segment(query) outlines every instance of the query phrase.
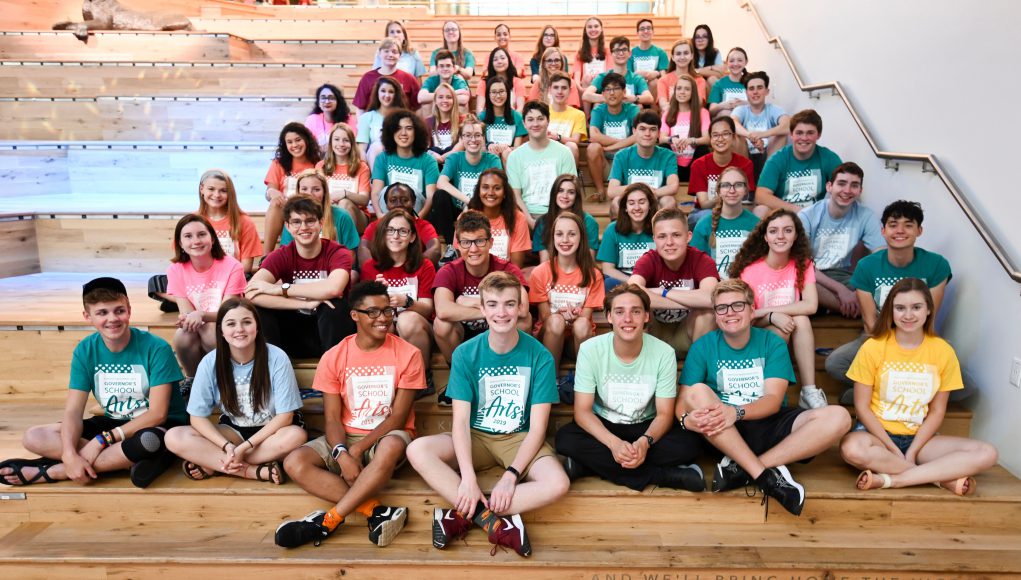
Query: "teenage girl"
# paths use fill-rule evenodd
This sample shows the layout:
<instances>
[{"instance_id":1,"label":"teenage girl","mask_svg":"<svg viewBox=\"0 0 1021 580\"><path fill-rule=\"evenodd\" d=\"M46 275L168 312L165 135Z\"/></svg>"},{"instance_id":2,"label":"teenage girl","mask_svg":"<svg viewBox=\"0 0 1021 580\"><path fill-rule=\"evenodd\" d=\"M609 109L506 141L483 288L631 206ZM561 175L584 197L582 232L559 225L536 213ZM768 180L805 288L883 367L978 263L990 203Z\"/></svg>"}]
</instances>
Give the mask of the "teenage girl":
<instances>
[{"instance_id":1,"label":"teenage girl","mask_svg":"<svg viewBox=\"0 0 1021 580\"><path fill-rule=\"evenodd\" d=\"M711 29L706 24L700 24L694 29L693 40L696 55L695 64L697 73L705 79L710 87L722 76L727 73L723 63L722 55L719 50L715 48Z\"/></svg>"},{"instance_id":2,"label":"teenage girl","mask_svg":"<svg viewBox=\"0 0 1021 580\"><path fill-rule=\"evenodd\" d=\"M449 50L455 57L456 74L460 74L465 81L469 81L474 76L475 58L472 52L463 46L461 32L459 25L456 21L445 21L442 28L443 38L443 45L432 53L430 60L430 74L436 74L436 66L435 59L438 52L443 49Z\"/></svg>"},{"instance_id":3,"label":"teenage girl","mask_svg":"<svg viewBox=\"0 0 1021 580\"><path fill-rule=\"evenodd\" d=\"M350 109L341 89L331 84L322 84L316 91L316 102L311 113L305 120L304 124L311 131L323 151L327 149L329 135L335 123L345 123L351 126L356 126L355 115Z\"/></svg>"},{"instance_id":4,"label":"teenage girl","mask_svg":"<svg viewBox=\"0 0 1021 580\"><path fill-rule=\"evenodd\" d=\"M581 179L575 175L565 174L557 177L552 186L548 206L550 211L537 220L532 237L532 250L539 253L540 262L547 262L550 258L550 254L547 249L551 243L553 224L558 215L563 212L569 212L582 217L584 225L584 231L590 251L594 257L599 245L599 228L595 218L583 210L583 201L581 193L583 189Z\"/></svg>"},{"instance_id":5,"label":"teenage girl","mask_svg":"<svg viewBox=\"0 0 1021 580\"><path fill-rule=\"evenodd\" d=\"M607 58L607 50L602 23L600 19L594 16L586 20L580 48L576 55L574 66L574 81L571 85L577 88L580 93L584 93L594 78L612 67L612 61ZM586 117L590 114L591 104L587 101L583 103Z\"/></svg>"},{"instance_id":6,"label":"teenage girl","mask_svg":"<svg viewBox=\"0 0 1021 580\"><path fill-rule=\"evenodd\" d=\"M494 34L497 47L506 51L510 60L514 67L516 72L515 77L525 78L526 72L523 60L520 54L512 50L511 45L511 39L509 26L502 23L496 26L494 30Z\"/></svg>"},{"instance_id":7,"label":"teenage girl","mask_svg":"<svg viewBox=\"0 0 1021 580\"><path fill-rule=\"evenodd\" d=\"M451 84L441 83L436 89L434 93L433 115L426 120L427 129L430 137L429 153L441 168L448 155L464 148L455 137L459 133L460 115L457 105L457 95Z\"/></svg>"},{"instance_id":8,"label":"teenage girl","mask_svg":"<svg viewBox=\"0 0 1021 580\"><path fill-rule=\"evenodd\" d=\"M427 71L418 52L414 48L411 44L403 24L397 21L391 21L387 23L384 36L393 40L398 43L401 53L397 64L397 68L417 78L425 76ZM372 69L378 69L382 64L382 60L377 53L373 65Z\"/></svg>"},{"instance_id":9,"label":"teenage girl","mask_svg":"<svg viewBox=\"0 0 1021 580\"><path fill-rule=\"evenodd\" d=\"M363 232L367 224L367 207L370 197L370 170L368 165L362 158L361 152L355 144L355 134L349 125L339 122L331 131L329 137L329 146L323 160L316 165L316 170L322 172L327 178L330 202L346 211L354 222L359 235Z\"/></svg>"},{"instance_id":10,"label":"teenage girl","mask_svg":"<svg viewBox=\"0 0 1021 580\"><path fill-rule=\"evenodd\" d=\"M267 187L266 199L269 203L266 213L265 237L263 244L263 254L268 255L276 246L277 240L282 230L283 216L282 210L286 200L297 192L297 175L305 170L313 169L320 160L320 150L312 133L301 123L293 122L285 125L280 134L275 155L264 181Z\"/></svg>"},{"instance_id":11,"label":"teenage girl","mask_svg":"<svg viewBox=\"0 0 1021 580\"><path fill-rule=\"evenodd\" d=\"M559 36L556 29L552 26L547 25L543 30L536 44L535 50L530 60L529 67L533 85L539 81L539 74L542 67L542 61L544 53L548 48L560 46ZM567 63L565 59L562 64L566 73Z\"/></svg>"},{"instance_id":12,"label":"teenage girl","mask_svg":"<svg viewBox=\"0 0 1021 580\"><path fill-rule=\"evenodd\" d=\"M200 177L199 192L199 208L196 213L205 218L212 226L225 253L240 261L246 274L251 274L254 270L254 260L262 255L262 247L257 229L252 219L239 208L235 186L231 178L224 170L212 169L207 171Z\"/></svg>"},{"instance_id":13,"label":"teenage girl","mask_svg":"<svg viewBox=\"0 0 1021 580\"><path fill-rule=\"evenodd\" d=\"M328 181L324 175L314 170L310 170L298 175L298 195L306 196L312 198L324 208L324 216L327 212L331 219L322 219L320 237L335 241L354 253L359 245L360 239L354 222L348 213L339 207L331 204ZM292 242L293 238L289 230L285 229L281 237L281 246Z\"/></svg>"},{"instance_id":14,"label":"teenage girl","mask_svg":"<svg viewBox=\"0 0 1021 580\"><path fill-rule=\"evenodd\" d=\"M468 208L482 212L490 220L493 242L490 253L503 259L508 259L520 268L524 265L527 255L532 250L527 222L523 213L517 208L507 176L503 170L490 168L482 172L477 183L475 195L469 200Z\"/></svg>"},{"instance_id":15,"label":"teenage girl","mask_svg":"<svg viewBox=\"0 0 1021 580\"><path fill-rule=\"evenodd\" d=\"M691 242L692 246L710 255L716 263L718 271L722 279L728 279L731 264L747 238L760 220L751 212L744 208L743 203L749 191L749 178L744 171L736 167L726 167L719 177L717 184L718 192L711 213L704 215L695 225Z\"/></svg>"},{"instance_id":16,"label":"teenage girl","mask_svg":"<svg viewBox=\"0 0 1021 580\"><path fill-rule=\"evenodd\" d=\"M551 99L549 91L553 73L558 72L567 73L566 66L566 59L559 47L551 47L546 50L542 58L542 65L538 82L533 84L529 91L528 100L539 100L547 104L551 104ZM576 82L572 82L567 103L570 107L581 108L580 92Z\"/></svg>"},{"instance_id":17,"label":"teenage girl","mask_svg":"<svg viewBox=\"0 0 1021 580\"><path fill-rule=\"evenodd\" d=\"M683 38L674 43L670 53L671 59L667 69L663 76L657 82L657 93L660 110L666 110L669 106L675 84L679 75L686 74L695 79L697 90L700 100L704 104L707 98L707 87L706 80L696 72L694 65L694 49L690 39Z\"/></svg>"},{"instance_id":18,"label":"teenage girl","mask_svg":"<svg viewBox=\"0 0 1021 580\"><path fill-rule=\"evenodd\" d=\"M747 71L748 57L744 49L736 46L727 54L726 65L727 75L723 76L713 84L708 100L710 112L714 117L721 114L728 115L738 106L747 104L747 97L744 82Z\"/></svg>"},{"instance_id":19,"label":"teenage girl","mask_svg":"<svg viewBox=\"0 0 1021 580\"><path fill-rule=\"evenodd\" d=\"M501 157L502 162L506 167L507 158L512 150L523 143L527 137L527 131L524 126L521 114L508 105L512 86L503 76L493 76L486 79L484 109L478 118L485 124L485 134L487 151Z\"/></svg>"},{"instance_id":20,"label":"teenage girl","mask_svg":"<svg viewBox=\"0 0 1021 580\"><path fill-rule=\"evenodd\" d=\"M670 102L662 121L660 143L667 145L677 154L678 174L680 181L688 181L690 174L690 166L694 158L707 154L710 139L707 134L710 124L710 114L702 107L694 78L686 74L681 74L677 79Z\"/></svg>"},{"instance_id":21,"label":"teenage girl","mask_svg":"<svg viewBox=\"0 0 1021 580\"><path fill-rule=\"evenodd\" d=\"M520 77L517 66L513 61L509 50L497 46L490 54L484 79L501 76L511 80L511 90L509 101L513 109L517 111L521 110L525 101L526 91L524 87L524 83ZM485 95L481 90L477 96L476 111L484 111Z\"/></svg>"},{"instance_id":22,"label":"teenage girl","mask_svg":"<svg viewBox=\"0 0 1021 580\"><path fill-rule=\"evenodd\" d=\"M648 251L656 249L652 233L652 221L653 211L658 205L654 191L645 183L633 183L625 188L624 192L617 200L617 220L609 224L604 232L596 257L602 271L607 291L615 286L628 280L638 259Z\"/></svg>"},{"instance_id":23,"label":"teenage girl","mask_svg":"<svg viewBox=\"0 0 1021 580\"><path fill-rule=\"evenodd\" d=\"M381 135L384 118L395 110L408 108L408 104L399 82L391 77L380 77L373 89L367 109L358 117L357 142L361 153L371 168L374 159L383 149L381 141Z\"/></svg>"}]
</instances>

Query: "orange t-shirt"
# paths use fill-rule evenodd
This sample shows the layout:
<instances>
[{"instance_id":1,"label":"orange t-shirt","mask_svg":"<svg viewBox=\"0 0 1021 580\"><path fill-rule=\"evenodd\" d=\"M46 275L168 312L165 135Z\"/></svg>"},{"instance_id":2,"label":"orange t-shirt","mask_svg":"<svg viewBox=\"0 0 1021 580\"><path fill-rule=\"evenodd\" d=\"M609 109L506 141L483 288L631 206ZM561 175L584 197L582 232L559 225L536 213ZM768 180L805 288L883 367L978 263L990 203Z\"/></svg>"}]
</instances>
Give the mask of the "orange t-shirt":
<instances>
[{"instance_id":1,"label":"orange t-shirt","mask_svg":"<svg viewBox=\"0 0 1021 580\"><path fill-rule=\"evenodd\" d=\"M297 180L295 176L308 169L313 169L314 165L304 160L293 160L291 173L288 175L278 160L274 159L272 162L264 180L264 184L284 193L285 197L289 197L293 195L297 192Z\"/></svg>"},{"instance_id":2,"label":"orange t-shirt","mask_svg":"<svg viewBox=\"0 0 1021 580\"><path fill-rule=\"evenodd\" d=\"M533 269L529 282L529 300L530 304L549 303L552 312L556 312L561 309L588 308L595 310L601 309L605 295L605 291L602 274L598 270L594 270L588 287L581 287L582 279L582 272L580 267L571 272L559 271L555 285L552 280L552 270L551 261L542 263ZM536 324L536 331L541 327L541 319Z\"/></svg>"},{"instance_id":3,"label":"orange t-shirt","mask_svg":"<svg viewBox=\"0 0 1021 580\"><path fill-rule=\"evenodd\" d=\"M673 89L679 77L676 70L670 73L666 73L657 80L657 98L669 100L672 96ZM699 76L695 78L697 92L703 105L707 102L707 84L703 77Z\"/></svg>"},{"instance_id":4,"label":"orange t-shirt","mask_svg":"<svg viewBox=\"0 0 1021 580\"><path fill-rule=\"evenodd\" d=\"M519 210L515 210L515 218L514 231L512 237L508 232L503 215L490 220L493 240L493 244L490 253L504 259L509 259L511 253L531 251L532 246L529 235L528 225L523 213Z\"/></svg>"},{"instance_id":5,"label":"orange t-shirt","mask_svg":"<svg viewBox=\"0 0 1021 580\"><path fill-rule=\"evenodd\" d=\"M371 188L371 171L368 165L365 161L361 161L355 177L350 177L348 173L348 167L346 164L337 166L333 174L329 176L327 180L329 185L331 196L334 192L335 188L344 190L350 193L370 192ZM320 171L323 167L326 161L321 161L316 164L315 168Z\"/></svg>"},{"instance_id":6,"label":"orange t-shirt","mask_svg":"<svg viewBox=\"0 0 1021 580\"><path fill-rule=\"evenodd\" d=\"M347 433L358 434L368 433L390 416L398 389L424 389L426 385L423 357L419 349L393 334L388 334L380 347L370 352L363 351L357 346L356 335L348 336L321 357L313 382L313 388L323 393L340 394L342 401L342 422ZM404 429L415 435L415 416L413 407L409 412Z\"/></svg>"},{"instance_id":7,"label":"orange t-shirt","mask_svg":"<svg viewBox=\"0 0 1021 580\"><path fill-rule=\"evenodd\" d=\"M236 241L230 237L231 227L229 216L217 221L207 218L214 230L226 254L231 256L240 261L250 258L255 258L263 255L262 246L258 232L252 219L246 214L242 213L240 217L241 224L240 239Z\"/></svg>"}]
</instances>

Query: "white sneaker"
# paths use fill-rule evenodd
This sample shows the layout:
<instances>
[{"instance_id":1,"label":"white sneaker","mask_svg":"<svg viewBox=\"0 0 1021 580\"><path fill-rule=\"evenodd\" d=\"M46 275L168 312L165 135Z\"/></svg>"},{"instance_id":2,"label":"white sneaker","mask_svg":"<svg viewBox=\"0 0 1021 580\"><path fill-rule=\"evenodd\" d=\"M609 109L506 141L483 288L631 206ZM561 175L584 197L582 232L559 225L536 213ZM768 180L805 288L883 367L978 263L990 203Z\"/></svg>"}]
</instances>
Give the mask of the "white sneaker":
<instances>
[{"instance_id":1,"label":"white sneaker","mask_svg":"<svg viewBox=\"0 0 1021 580\"><path fill-rule=\"evenodd\" d=\"M816 409L824 407L828 405L827 399L825 394L820 388L816 387L807 386L801 388L799 400L799 407L806 409Z\"/></svg>"}]
</instances>

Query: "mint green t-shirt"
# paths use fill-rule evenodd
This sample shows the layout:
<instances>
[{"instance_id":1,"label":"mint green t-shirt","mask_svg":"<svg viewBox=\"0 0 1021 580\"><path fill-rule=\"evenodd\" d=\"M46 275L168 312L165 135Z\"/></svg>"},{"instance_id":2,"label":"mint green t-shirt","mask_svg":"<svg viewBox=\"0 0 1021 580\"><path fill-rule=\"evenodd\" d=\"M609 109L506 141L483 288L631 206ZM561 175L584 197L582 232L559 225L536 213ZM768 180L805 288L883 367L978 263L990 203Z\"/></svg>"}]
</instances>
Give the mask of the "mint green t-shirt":
<instances>
[{"instance_id":1,"label":"mint green t-shirt","mask_svg":"<svg viewBox=\"0 0 1021 580\"><path fill-rule=\"evenodd\" d=\"M520 190L524 202L529 213L538 215L547 213L551 189L556 178L563 174L578 175L573 156L567 147L555 141L549 141L547 147L541 151L537 151L531 147L530 143L526 143L512 151L508 158L507 167L508 178L512 188Z\"/></svg>"},{"instance_id":2,"label":"mint green t-shirt","mask_svg":"<svg viewBox=\"0 0 1021 580\"><path fill-rule=\"evenodd\" d=\"M771 378L786 379L790 384L795 382L794 372L786 343L773 332L752 326L749 341L742 349L734 350L727 344L722 331L716 330L705 335L694 343L686 356L681 375L680 384L690 386L701 383L710 387L726 405L744 405L753 403L765 395L765 380Z\"/></svg>"},{"instance_id":3,"label":"mint green t-shirt","mask_svg":"<svg viewBox=\"0 0 1021 580\"><path fill-rule=\"evenodd\" d=\"M669 56L663 49L655 45L650 45L649 50L644 50L639 46L632 47L631 56L628 62L628 70L636 72L641 71L665 71L669 65Z\"/></svg>"},{"instance_id":4,"label":"mint green t-shirt","mask_svg":"<svg viewBox=\"0 0 1021 580\"><path fill-rule=\"evenodd\" d=\"M441 83L442 81L438 74L427 77L421 87L430 93L434 93ZM459 75L454 74L449 83L455 91L462 90L468 90L468 85L464 79Z\"/></svg>"},{"instance_id":5,"label":"mint green t-shirt","mask_svg":"<svg viewBox=\"0 0 1021 580\"><path fill-rule=\"evenodd\" d=\"M351 250L357 250L360 240L356 227L349 213L340 207L331 205L330 209L332 218L336 232L337 242ZM281 236L281 245L285 245L293 242L293 237L285 226Z\"/></svg>"},{"instance_id":6,"label":"mint green t-shirt","mask_svg":"<svg viewBox=\"0 0 1021 580\"><path fill-rule=\"evenodd\" d=\"M941 255L915 246L913 261L904 267L897 267L890 263L887 249L883 249L861 259L858 263L851 278L851 285L856 288L872 295L877 309L881 309L890 290L899 280L906 278L919 278L931 289L950 279L952 275L949 262Z\"/></svg>"},{"instance_id":7,"label":"mint green t-shirt","mask_svg":"<svg viewBox=\"0 0 1021 580\"><path fill-rule=\"evenodd\" d=\"M641 256L650 250L655 249L655 244L651 234L643 233L630 233L626 235L619 234L616 230L616 221L609 224L605 230L596 257L597 261L612 264L623 273L628 275L632 273L635 264Z\"/></svg>"},{"instance_id":8,"label":"mint green t-shirt","mask_svg":"<svg viewBox=\"0 0 1021 580\"><path fill-rule=\"evenodd\" d=\"M615 179L625 186L635 183L645 183L655 190L665 185L668 177L672 175L677 175L677 157L671 150L659 147L654 147L652 156L647 159L641 156L638 151L638 145L632 145L617 152L612 163L609 179Z\"/></svg>"},{"instance_id":9,"label":"mint green t-shirt","mask_svg":"<svg viewBox=\"0 0 1021 580\"><path fill-rule=\"evenodd\" d=\"M131 338L124 350L115 353L109 350L98 332L88 336L79 343L73 351L70 374L69 389L91 392L102 408L106 417L122 420L133 420L149 410L149 396L151 387L169 384L171 391L168 420L183 424L188 424L188 414L177 383L184 378L172 349L165 340L148 332L130 327Z\"/></svg>"},{"instance_id":10,"label":"mint green t-shirt","mask_svg":"<svg viewBox=\"0 0 1021 580\"><path fill-rule=\"evenodd\" d=\"M733 261L745 240L758 223L760 219L746 209L737 218L728 219L721 216L716 233L716 246L710 246L710 238L712 234L712 213L708 214L699 219L694 229L690 245L709 254L715 262L721 278L725 279L729 278L728 272Z\"/></svg>"},{"instance_id":11,"label":"mint green t-shirt","mask_svg":"<svg viewBox=\"0 0 1021 580\"><path fill-rule=\"evenodd\" d=\"M559 402L552 354L539 341L524 332L518 331L518 344L509 353L497 354L489 346L489 330L460 345L453 353L447 392L451 399L471 402L471 428L490 434L508 434L529 431L531 405Z\"/></svg>"},{"instance_id":12,"label":"mint green t-shirt","mask_svg":"<svg viewBox=\"0 0 1021 580\"><path fill-rule=\"evenodd\" d=\"M641 352L633 362L625 363L619 359L613 349L613 332L608 332L583 342L578 351L574 390L578 393L595 393L593 412L599 417L616 424L636 424L653 419L656 415L656 398L675 398L677 394L677 367L675 351L666 343L648 334L643 334L643 344Z\"/></svg>"},{"instance_id":13,"label":"mint green t-shirt","mask_svg":"<svg viewBox=\"0 0 1021 580\"><path fill-rule=\"evenodd\" d=\"M632 123L641 110L638 106L632 103L623 103L620 112L616 114L611 114L606 104L602 103L593 107L589 124L592 127L596 128L605 136L620 140L632 136Z\"/></svg>"},{"instance_id":14,"label":"mint green t-shirt","mask_svg":"<svg viewBox=\"0 0 1021 580\"><path fill-rule=\"evenodd\" d=\"M416 213L421 212L426 198L426 186L436 184L439 176L438 164L432 156L425 154L416 157L402 158L397 153L392 154L383 152L376 157L372 170L372 180L382 180L384 188L394 182L401 182L409 185L416 195L415 206ZM382 212L388 211L381 195L380 203Z\"/></svg>"},{"instance_id":15,"label":"mint green t-shirt","mask_svg":"<svg viewBox=\"0 0 1021 580\"><path fill-rule=\"evenodd\" d=\"M509 126L503 116L496 117L492 120L489 120L485 111L479 114L479 118L486 126L486 144L501 144L513 146L514 140L518 137L523 137L527 136L527 131L523 124L523 119L520 113L512 110L511 112L514 120L514 124Z\"/></svg>"},{"instance_id":16,"label":"mint green t-shirt","mask_svg":"<svg viewBox=\"0 0 1021 580\"><path fill-rule=\"evenodd\" d=\"M801 207L807 207L824 198L826 194L825 185L832 173L842 162L837 154L825 147L817 146L811 156L805 160L800 160L795 157L792 146L788 144L767 160L757 181L757 186L770 189L779 199Z\"/></svg>"},{"instance_id":17,"label":"mint green t-shirt","mask_svg":"<svg viewBox=\"0 0 1021 580\"><path fill-rule=\"evenodd\" d=\"M470 198L474 195L478 180L482 172L491 168L502 169L502 164L499 157L484 150L478 165L472 165L468 162L465 151L459 151L449 155L444 164L442 175L447 176L453 186ZM457 199L452 198L454 205L460 209L466 205Z\"/></svg>"}]
</instances>

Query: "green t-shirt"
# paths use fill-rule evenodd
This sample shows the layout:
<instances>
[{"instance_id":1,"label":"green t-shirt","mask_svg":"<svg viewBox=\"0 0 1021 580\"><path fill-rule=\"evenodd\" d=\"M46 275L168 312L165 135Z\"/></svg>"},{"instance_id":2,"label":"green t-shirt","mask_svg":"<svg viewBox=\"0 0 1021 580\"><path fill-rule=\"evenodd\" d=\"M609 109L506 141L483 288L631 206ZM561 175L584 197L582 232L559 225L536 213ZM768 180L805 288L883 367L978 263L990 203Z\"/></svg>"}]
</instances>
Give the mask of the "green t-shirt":
<instances>
[{"instance_id":1,"label":"green t-shirt","mask_svg":"<svg viewBox=\"0 0 1021 580\"><path fill-rule=\"evenodd\" d=\"M625 83L625 94L629 96L639 96L649 89L647 81L642 77L630 71L624 75ZM592 84L595 88L597 93L601 94L602 90L602 83L605 76L612 71L609 71L598 74L593 80Z\"/></svg>"},{"instance_id":2,"label":"green t-shirt","mask_svg":"<svg viewBox=\"0 0 1021 580\"><path fill-rule=\"evenodd\" d=\"M663 49L655 45L650 45L649 49L645 50L638 46L633 46L628 63L628 70L637 72L640 71L665 71L669 65L669 56Z\"/></svg>"},{"instance_id":3,"label":"green t-shirt","mask_svg":"<svg viewBox=\"0 0 1021 580\"><path fill-rule=\"evenodd\" d=\"M508 158L507 167L508 178L512 188L520 190L524 202L529 213L534 214L547 214L551 188L556 178L563 174L577 175L577 168L572 154L566 145L550 140L547 147L541 151L534 150L528 142L512 151Z\"/></svg>"},{"instance_id":4,"label":"green t-shirt","mask_svg":"<svg viewBox=\"0 0 1021 580\"><path fill-rule=\"evenodd\" d=\"M690 245L709 254L715 262L721 278L725 279L729 278L728 271L733 261L745 240L760 220L752 213L743 209L741 214L737 218L728 219L721 216L717 229L715 246L710 247L709 241L712 233L712 213L708 214L699 219L694 229Z\"/></svg>"},{"instance_id":5,"label":"green t-shirt","mask_svg":"<svg viewBox=\"0 0 1021 580\"><path fill-rule=\"evenodd\" d=\"M897 267L890 263L887 249L880 250L861 259L858 263L851 278L851 286L871 294L876 305L877 311L881 309L892 286L904 278L917 278L925 282L929 288L933 288L950 279L952 274L949 262L941 255L915 246L913 261L904 267Z\"/></svg>"},{"instance_id":6,"label":"green t-shirt","mask_svg":"<svg viewBox=\"0 0 1021 580\"><path fill-rule=\"evenodd\" d=\"M465 151L459 151L449 155L444 164L442 175L447 176L453 186L470 198L474 195L478 180L482 172L491 168L502 169L502 163L498 156L483 150L479 165L472 165L468 162ZM452 198L454 205L459 208L466 206L460 200Z\"/></svg>"},{"instance_id":7,"label":"green t-shirt","mask_svg":"<svg viewBox=\"0 0 1021 580\"><path fill-rule=\"evenodd\" d=\"M437 74L428 77L422 84L422 88L430 93L434 93L441 83L441 77ZM450 84L455 91L462 90L468 90L469 88L465 80L459 75L455 74L451 79Z\"/></svg>"},{"instance_id":8,"label":"green t-shirt","mask_svg":"<svg viewBox=\"0 0 1021 580\"><path fill-rule=\"evenodd\" d=\"M464 67L475 69L476 63L473 52L466 48L462 48L463 54L464 52L465 62ZM433 51L430 57L430 66L435 66L436 64L435 60L438 52L444 48L438 48Z\"/></svg>"},{"instance_id":9,"label":"green t-shirt","mask_svg":"<svg viewBox=\"0 0 1021 580\"><path fill-rule=\"evenodd\" d=\"M372 171L372 180L382 180L384 188L394 182L401 182L409 185L416 195L415 208L416 213L421 212L426 198L426 186L436 184L439 175L438 164L432 156L425 154L415 157L403 158L396 154L382 152L375 159ZM381 195L380 203L382 212L388 211Z\"/></svg>"},{"instance_id":10,"label":"green t-shirt","mask_svg":"<svg viewBox=\"0 0 1021 580\"><path fill-rule=\"evenodd\" d=\"M514 140L518 137L523 137L527 136L527 131L523 124L523 119L520 113L512 110L512 114L514 121L514 125L508 125L503 116L496 117L491 122L488 118L485 111L479 114L479 118L486 126L486 144L501 144L513 146Z\"/></svg>"},{"instance_id":11,"label":"green t-shirt","mask_svg":"<svg viewBox=\"0 0 1021 580\"><path fill-rule=\"evenodd\" d=\"M605 230L596 257L597 261L604 262L612 264L623 273L630 275L638 259L648 251L655 249L655 244L651 234L643 233L630 233L626 235L619 234L616 230L616 221L609 224Z\"/></svg>"},{"instance_id":12,"label":"green t-shirt","mask_svg":"<svg viewBox=\"0 0 1021 580\"><path fill-rule=\"evenodd\" d=\"M594 250L598 250L600 244L599 239L599 228L598 223L593 216L584 211L582 217L584 222L589 249ZM533 252L539 252L546 249L543 240L544 225L545 221L540 218L536 223L532 238Z\"/></svg>"},{"instance_id":13,"label":"green t-shirt","mask_svg":"<svg viewBox=\"0 0 1021 580\"><path fill-rule=\"evenodd\" d=\"M575 391L579 393L595 393L593 412L599 417L616 424L635 424L653 419L656 415L656 398L675 398L677 394L677 367L675 350L666 343L648 334L643 334L643 344L641 352L633 362L625 363L618 358L613 349L613 332L608 332L585 341L578 350L575 380Z\"/></svg>"},{"instance_id":14,"label":"green t-shirt","mask_svg":"<svg viewBox=\"0 0 1021 580\"><path fill-rule=\"evenodd\" d=\"M741 350L734 350L727 344L722 331L716 330L705 335L694 343L686 356L681 375L680 384L690 386L701 383L710 387L726 405L744 405L753 403L765 395L765 380L771 378L786 379L790 384L795 382L794 372L786 343L775 334L762 328L752 327L749 342Z\"/></svg>"},{"instance_id":15,"label":"green t-shirt","mask_svg":"<svg viewBox=\"0 0 1021 580\"><path fill-rule=\"evenodd\" d=\"M539 341L524 332L518 331L518 344L509 353L497 354L489 346L489 330L461 345L453 353L447 391L451 399L471 402L471 428L491 434L507 434L529 431L531 405L559 402L552 355Z\"/></svg>"},{"instance_id":16,"label":"green t-shirt","mask_svg":"<svg viewBox=\"0 0 1021 580\"><path fill-rule=\"evenodd\" d=\"M719 103L734 99L747 100L746 90L744 85L739 82L731 80L729 75L725 75L714 84L710 92L708 99L708 103Z\"/></svg>"},{"instance_id":17,"label":"green t-shirt","mask_svg":"<svg viewBox=\"0 0 1021 580\"><path fill-rule=\"evenodd\" d=\"M330 209L337 238L338 243L351 250L357 250L360 240L356 227L349 213L340 207L331 205ZM282 230L281 241L281 245L285 245L291 243L294 239L286 227Z\"/></svg>"},{"instance_id":18,"label":"green t-shirt","mask_svg":"<svg viewBox=\"0 0 1021 580\"><path fill-rule=\"evenodd\" d=\"M69 389L91 392L102 408L106 417L123 420L131 420L145 413L149 407L150 387L169 384L171 391L168 420L187 425L188 417L185 403L178 388L178 382L184 378L172 349L165 340L148 332L130 327L131 338L122 352L111 352L106 346L98 332L83 339L73 351L69 384Z\"/></svg>"},{"instance_id":19,"label":"green t-shirt","mask_svg":"<svg viewBox=\"0 0 1021 580\"><path fill-rule=\"evenodd\" d=\"M615 115L610 113L606 104L602 103L595 106L592 110L589 125L597 129L605 136L620 140L631 136L633 122L640 111L640 107L632 103L623 103L620 112Z\"/></svg>"},{"instance_id":20,"label":"green t-shirt","mask_svg":"<svg viewBox=\"0 0 1021 580\"><path fill-rule=\"evenodd\" d=\"M825 184L834 169L842 163L841 159L837 154L825 147L817 146L811 156L803 161L795 158L791 144L777 152L766 161L756 185L770 189L779 199L798 206L807 207L826 196Z\"/></svg>"},{"instance_id":21,"label":"green t-shirt","mask_svg":"<svg viewBox=\"0 0 1021 580\"><path fill-rule=\"evenodd\" d=\"M635 183L645 183L655 190L665 185L668 177L672 175L677 175L677 159L675 154L670 150L660 147L654 147L653 156L647 159L641 156L638 151L638 145L632 145L617 152L612 163L609 179L615 179L625 186Z\"/></svg>"}]
</instances>

